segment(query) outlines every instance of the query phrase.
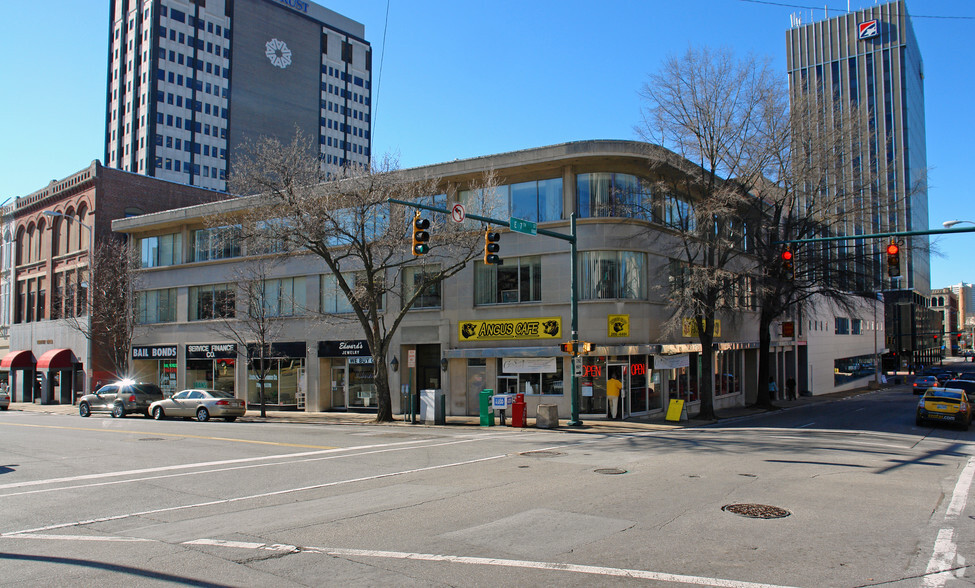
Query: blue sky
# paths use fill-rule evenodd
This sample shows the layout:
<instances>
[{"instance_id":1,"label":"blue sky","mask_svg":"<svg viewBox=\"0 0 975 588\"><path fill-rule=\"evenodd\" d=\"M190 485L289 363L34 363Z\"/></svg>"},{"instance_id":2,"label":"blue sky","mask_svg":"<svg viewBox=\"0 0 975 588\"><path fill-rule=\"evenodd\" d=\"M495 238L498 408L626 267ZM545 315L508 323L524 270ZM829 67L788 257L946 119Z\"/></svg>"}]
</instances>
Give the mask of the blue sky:
<instances>
[{"instance_id":1,"label":"blue sky","mask_svg":"<svg viewBox=\"0 0 975 588\"><path fill-rule=\"evenodd\" d=\"M322 0L318 3L363 23L374 52L374 154L393 153L408 167L584 139L637 139L632 127L639 121L639 88L667 55L683 53L689 46L731 47L738 53L768 56L784 77L784 40L791 13L802 14L805 22L824 18L823 1L758 0L605 0L601 2L570 0L495 0L491 1L391 0L386 28L386 0ZM5 0L0 32L6 56L0 63L0 200L25 195L103 158L107 55L108 3L101 0L47 0L42 3ZM970 40L975 36L975 2L968 0L907 0L924 61L930 226L936 228L949 219L975 220L972 184L975 51ZM967 255L975 249L975 233L938 238L932 260L932 288L975 280L975 265ZM847 0L832 0L830 16L846 10ZM874 5L873 0L848 0L851 10Z\"/></svg>"}]
</instances>

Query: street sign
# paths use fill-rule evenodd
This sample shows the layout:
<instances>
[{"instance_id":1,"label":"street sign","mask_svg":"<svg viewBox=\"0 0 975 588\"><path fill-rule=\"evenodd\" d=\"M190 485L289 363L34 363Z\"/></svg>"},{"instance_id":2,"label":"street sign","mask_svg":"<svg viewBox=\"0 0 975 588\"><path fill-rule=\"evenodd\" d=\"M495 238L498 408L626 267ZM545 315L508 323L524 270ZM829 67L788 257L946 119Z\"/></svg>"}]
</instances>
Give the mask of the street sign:
<instances>
[{"instance_id":1,"label":"street sign","mask_svg":"<svg viewBox=\"0 0 975 588\"><path fill-rule=\"evenodd\" d=\"M451 212L451 217L454 222L460 223L464 221L466 217L466 211L463 205L459 203L455 203L452 207Z\"/></svg>"},{"instance_id":2,"label":"street sign","mask_svg":"<svg viewBox=\"0 0 975 588\"><path fill-rule=\"evenodd\" d=\"M416 368L416 351L413 349L408 350L408 368Z\"/></svg>"},{"instance_id":3,"label":"street sign","mask_svg":"<svg viewBox=\"0 0 975 588\"><path fill-rule=\"evenodd\" d=\"M513 217L511 217L509 221L509 227L512 231L534 236L537 236L537 223Z\"/></svg>"}]
</instances>

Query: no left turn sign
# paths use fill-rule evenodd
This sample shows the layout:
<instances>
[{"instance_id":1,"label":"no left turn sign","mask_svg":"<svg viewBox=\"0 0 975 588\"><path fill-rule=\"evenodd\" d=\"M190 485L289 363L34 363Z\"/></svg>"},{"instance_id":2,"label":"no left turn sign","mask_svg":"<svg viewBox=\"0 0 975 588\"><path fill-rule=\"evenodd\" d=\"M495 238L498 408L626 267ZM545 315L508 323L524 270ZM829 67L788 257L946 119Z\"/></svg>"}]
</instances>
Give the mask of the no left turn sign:
<instances>
[{"instance_id":1,"label":"no left turn sign","mask_svg":"<svg viewBox=\"0 0 975 588\"><path fill-rule=\"evenodd\" d=\"M452 206L451 212L451 217L454 222L460 223L464 221L466 217L466 212L464 207L461 203L457 203Z\"/></svg>"}]
</instances>

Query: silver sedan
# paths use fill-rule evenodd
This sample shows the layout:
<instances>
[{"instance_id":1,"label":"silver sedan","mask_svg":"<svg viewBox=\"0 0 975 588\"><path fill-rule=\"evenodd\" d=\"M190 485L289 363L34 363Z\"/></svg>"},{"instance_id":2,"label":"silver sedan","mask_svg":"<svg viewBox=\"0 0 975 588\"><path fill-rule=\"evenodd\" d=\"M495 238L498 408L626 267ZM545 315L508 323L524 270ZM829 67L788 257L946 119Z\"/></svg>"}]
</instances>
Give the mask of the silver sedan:
<instances>
[{"instance_id":1,"label":"silver sedan","mask_svg":"<svg viewBox=\"0 0 975 588\"><path fill-rule=\"evenodd\" d=\"M149 412L157 421L169 417L178 417L193 418L204 423L212 417L222 418L230 423L246 413L246 404L244 400L236 398L231 392L203 389L191 389L178 392L169 398L153 402L149 408Z\"/></svg>"}]
</instances>

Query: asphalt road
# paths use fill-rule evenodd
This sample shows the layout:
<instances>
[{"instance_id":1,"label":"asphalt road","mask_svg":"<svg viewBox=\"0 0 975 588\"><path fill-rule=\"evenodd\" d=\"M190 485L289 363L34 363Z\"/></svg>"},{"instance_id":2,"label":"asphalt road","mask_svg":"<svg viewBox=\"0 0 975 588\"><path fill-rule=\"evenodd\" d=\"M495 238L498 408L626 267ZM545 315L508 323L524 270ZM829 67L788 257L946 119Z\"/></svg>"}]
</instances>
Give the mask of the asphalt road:
<instances>
[{"instance_id":1,"label":"asphalt road","mask_svg":"<svg viewBox=\"0 0 975 588\"><path fill-rule=\"evenodd\" d=\"M975 473L975 431L914 426L915 396L904 386L827 403L774 412L701 428L609 434L535 430L165 421L10 412L0 413L0 585L368 586L593 585L698 586L971 586L975 573L975 509L971 483ZM742 504L746 513L785 514L783 518L749 518L721 508Z\"/></svg>"}]
</instances>

